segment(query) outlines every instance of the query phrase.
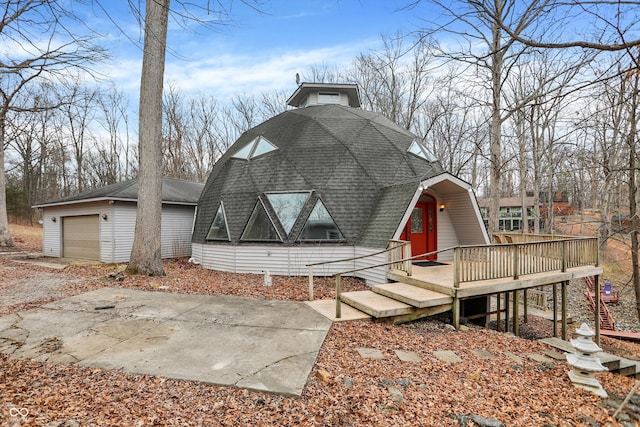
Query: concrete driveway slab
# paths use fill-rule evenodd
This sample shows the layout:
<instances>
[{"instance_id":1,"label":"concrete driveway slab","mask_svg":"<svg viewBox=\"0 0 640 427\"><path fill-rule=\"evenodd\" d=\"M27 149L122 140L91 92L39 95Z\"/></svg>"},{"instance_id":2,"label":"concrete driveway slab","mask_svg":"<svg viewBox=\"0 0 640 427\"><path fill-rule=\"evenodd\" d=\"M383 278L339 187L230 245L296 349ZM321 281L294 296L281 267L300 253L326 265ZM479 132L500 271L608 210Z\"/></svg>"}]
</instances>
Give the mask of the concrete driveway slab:
<instances>
[{"instance_id":1,"label":"concrete driveway slab","mask_svg":"<svg viewBox=\"0 0 640 427\"><path fill-rule=\"evenodd\" d=\"M302 391L332 322L300 302L258 300L246 297L185 295L124 289L106 288L46 304L40 308L0 318L0 350L15 357L50 361L111 369L122 369L127 372L162 376L299 396Z\"/></svg>"}]
</instances>

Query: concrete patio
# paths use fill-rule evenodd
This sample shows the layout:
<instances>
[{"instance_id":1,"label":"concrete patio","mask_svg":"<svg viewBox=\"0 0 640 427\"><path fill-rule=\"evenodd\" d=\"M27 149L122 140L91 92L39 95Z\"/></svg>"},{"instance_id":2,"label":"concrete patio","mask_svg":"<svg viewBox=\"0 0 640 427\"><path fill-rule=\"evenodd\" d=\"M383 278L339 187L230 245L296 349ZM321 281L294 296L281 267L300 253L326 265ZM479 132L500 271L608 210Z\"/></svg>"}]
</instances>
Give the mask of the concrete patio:
<instances>
[{"instance_id":1,"label":"concrete patio","mask_svg":"<svg viewBox=\"0 0 640 427\"><path fill-rule=\"evenodd\" d=\"M189 295L110 288L102 289L53 302L36 309L0 317L0 351L19 358L109 369L121 369L127 372L160 376L297 396L301 394L324 339L332 322L301 302L262 300L245 297Z\"/></svg>"}]
</instances>

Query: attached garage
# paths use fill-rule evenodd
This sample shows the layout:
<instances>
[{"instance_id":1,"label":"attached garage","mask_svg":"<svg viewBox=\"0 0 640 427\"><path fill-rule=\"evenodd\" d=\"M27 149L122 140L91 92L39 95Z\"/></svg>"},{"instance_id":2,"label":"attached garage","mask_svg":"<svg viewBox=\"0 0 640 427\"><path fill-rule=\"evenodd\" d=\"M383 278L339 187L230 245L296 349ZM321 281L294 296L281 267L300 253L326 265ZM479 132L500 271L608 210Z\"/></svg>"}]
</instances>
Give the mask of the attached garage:
<instances>
[{"instance_id":1,"label":"attached garage","mask_svg":"<svg viewBox=\"0 0 640 427\"><path fill-rule=\"evenodd\" d=\"M33 207L43 210L43 252L44 256L84 259L106 262L128 262L133 243L137 210L137 200L138 188L137 179L107 186L64 198L42 203ZM191 255L191 240L196 206L204 184L194 182L164 178L162 192L163 197L161 235L163 258L187 257Z\"/></svg>"},{"instance_id":2,"label":"attached garage","mask_svg":"<svg viewBox=\"0 0 640 427\"><path fill-rule=\"evenodd\" d=\"M62 222L62 241L63 257L68 258L74 258L87 259L100 261L100 248L99 215L86 215L84 216L75 216L63 217Z\"/></svg>"}]
</instances>

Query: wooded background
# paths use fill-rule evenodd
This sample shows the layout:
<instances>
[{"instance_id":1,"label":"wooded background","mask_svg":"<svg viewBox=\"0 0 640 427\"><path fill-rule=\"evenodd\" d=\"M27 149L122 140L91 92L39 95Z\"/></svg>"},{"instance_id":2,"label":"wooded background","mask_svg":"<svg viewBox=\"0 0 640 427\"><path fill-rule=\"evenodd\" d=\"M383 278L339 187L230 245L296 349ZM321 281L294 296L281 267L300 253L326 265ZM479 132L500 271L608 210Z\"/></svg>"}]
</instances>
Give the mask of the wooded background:
<instances>
[{"instance_id":1,"label":"wooded background","mask_svg":"<svg viewBox=\"0 0 640 427\"><path fill-rule=\"evenodd\" d=\"M601 211L603 222L601 235L605 240L611 231L611 215L634 216L637 190L638 64L639 49L633 39L638 39L638 2L615 3L528 1L429 1L451 24L436 26L427 22L413 33L382 36L381 50L361 52L346 69L331 69L321 66L300 72L302 81L356 83L361 87L362 108L380 112L415 134L442 163L445 169L471 183L480 197L520 196L530 190L537 198L541 193L566 192L575 210L590 209ZM135 177L138 169L137 117L131 117L131 101L107 79L86 78L108 56L88 33L78 34L59 24L74 19L64 8L63 2L36 0L3 1L5 10L0 38L30 48L31 58L5 52L0 63L0 140L4 153L7 211L12 221L33 222L39 216L30 205ZM163 125L163 175L204 182L216 161L242 132L287 109L285 99L295 90L294 75L290 88L258 95L239 94L230 99L216 99L205 93L194 96L168 85L164 92ZM33 46L29 35L41 30L51 42L46 49ZM421 2L406 4L408 9Z\"/></svg>"}]
</instances>

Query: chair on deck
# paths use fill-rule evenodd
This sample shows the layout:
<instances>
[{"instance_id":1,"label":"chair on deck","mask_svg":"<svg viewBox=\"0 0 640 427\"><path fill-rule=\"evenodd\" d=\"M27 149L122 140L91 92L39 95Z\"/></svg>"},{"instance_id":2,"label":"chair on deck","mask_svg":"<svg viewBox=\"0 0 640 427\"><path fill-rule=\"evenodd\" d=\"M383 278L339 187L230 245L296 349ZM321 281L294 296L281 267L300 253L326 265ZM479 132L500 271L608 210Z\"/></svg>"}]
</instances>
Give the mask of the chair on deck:
<instances>
[{"instance_id":1,"label":"chair on deck","mask_svg":"<svg viewBox=\"0 0 640 427\"><path fill-rule=\"evenodd\" d=\"M604 302L615 303L616 305L619 301L619 295L618 291L613 290L613 286L609 283L605 283L601 292L601 297Z\"/></svg>"}]
</instances>

